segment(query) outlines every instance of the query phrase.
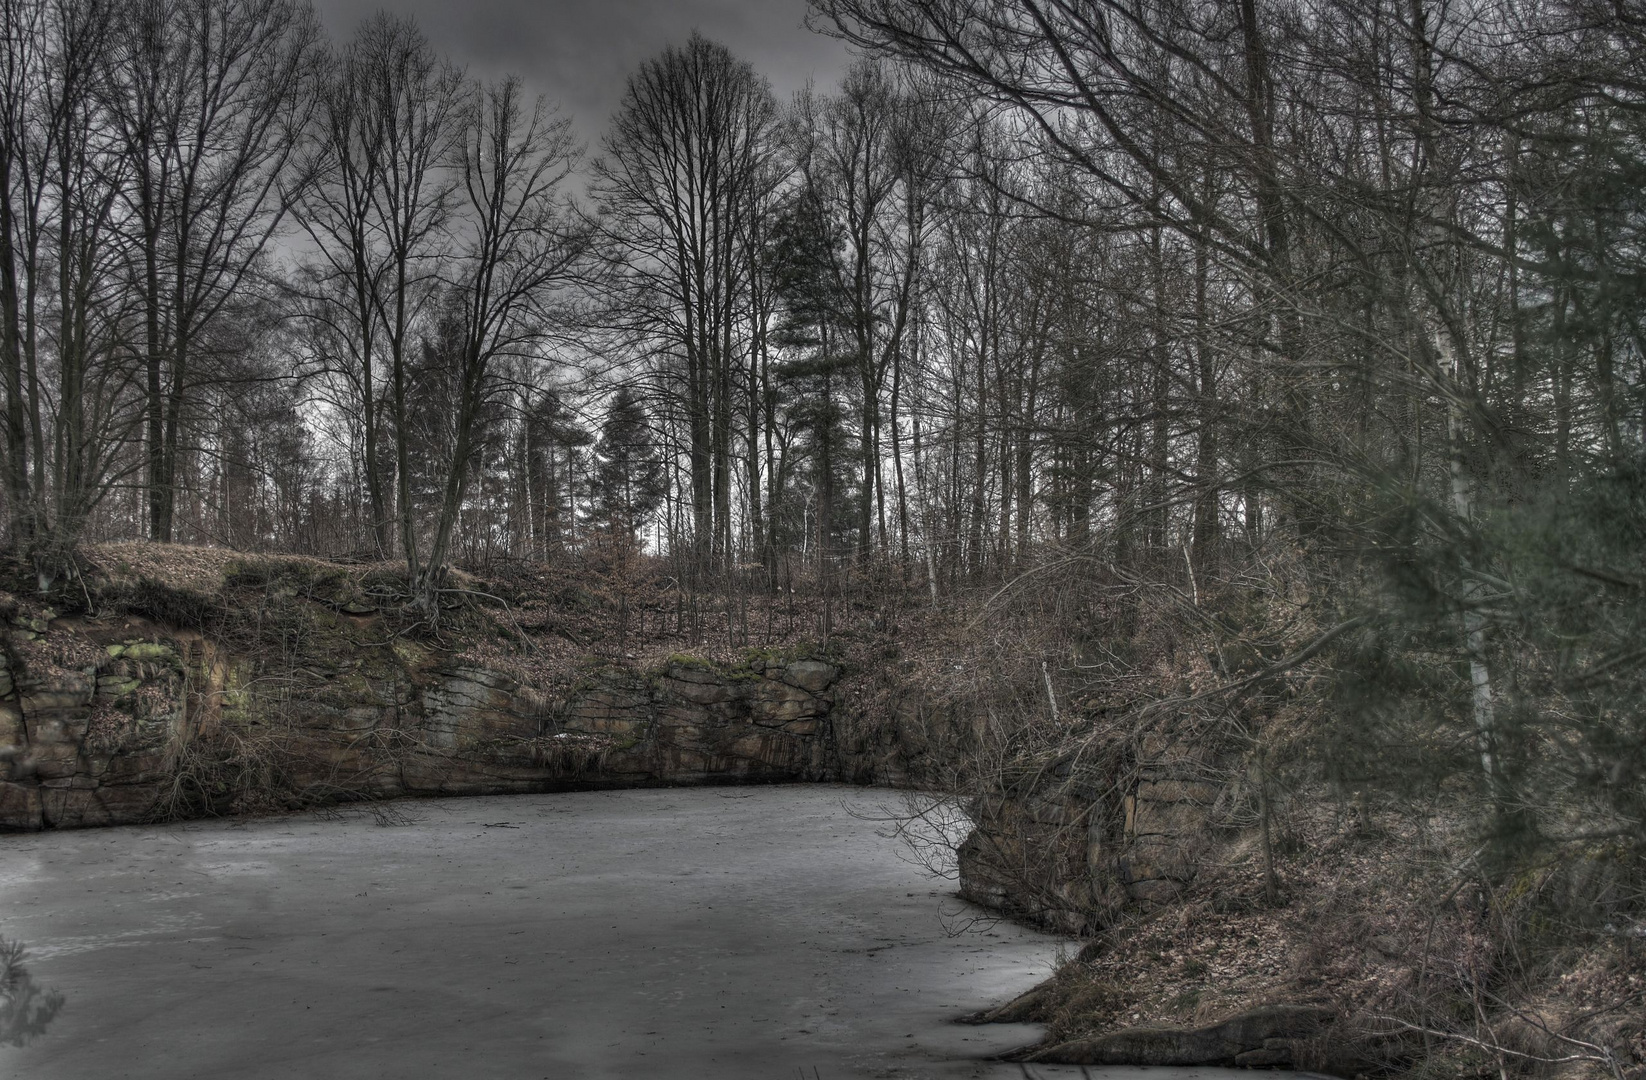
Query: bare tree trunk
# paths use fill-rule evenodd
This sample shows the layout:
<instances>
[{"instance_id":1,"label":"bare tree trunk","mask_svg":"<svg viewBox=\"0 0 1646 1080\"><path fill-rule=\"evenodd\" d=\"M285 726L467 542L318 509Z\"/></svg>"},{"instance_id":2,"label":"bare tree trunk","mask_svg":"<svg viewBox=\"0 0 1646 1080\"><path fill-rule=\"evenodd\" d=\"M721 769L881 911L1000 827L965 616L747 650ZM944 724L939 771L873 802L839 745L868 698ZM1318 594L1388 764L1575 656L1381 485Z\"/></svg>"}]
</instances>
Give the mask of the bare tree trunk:
<instances>
[{"instance_id":1,"label":"bare tree trunk","mask_svg":"<svg viewBox=\"0 0 1646 1080\"><path fill-rule=\"evenodd\" d=\"M21 103L11 99L21 88L8 87L3 115L7 128L0 142L0 364L3 368L5 401L4 462L4 487L11 546L20 551L26 548L32 535L32 500L28 474L28 429L26 425L23 372L23 313L17 270L19 224L12 201L18 134L10 128L21 112ZM16 47L9 40L2 47Z\"/></svg>"},{"instance_id":2,"label":"bare tree trunk","mask_svg":"<svg viewBox=\"0 0 1646 1080\"><path fill-rule=\"evenodd\" d=\"M1470 667L1471 707L1481 766L1494 797L1498 796L1503 776L1498 759L1494 688L1488 663L1485 617L1479 606L1484 590L1466 553L1458 552L1463 608L1464 650ZM1461 403L1469 383L1464 362L1449 330L1442 326L1431 331L1431 342L1440 361L1440 374L1451 387L1447 409L1448 473L1451 508L1460 523L1471 523L1475 514L1474 481L1468 466L1468 427Z\"/></svg>"},{"instance_id":3,"label":"bare tree trunk","mask_svg":"<svg viewBox=\"0 0 1646 1080\"><path fill-rule=\"evenodd\" d=\"M1194 563L1202 568L1209 565L1219 540L1221 528L1220 513L1218 414L1216 371L1210 340L1209 283L1210 257L1208 232L1203 225L1194 235L1194 357L1197 378L1195 408L1197 418L1195 480L1199 488L1194 505L1193 545ZM1214 199L1214 177L1209 165L1204 177L1204 197L1209 205Z\"/></svg>"}]
</instances>

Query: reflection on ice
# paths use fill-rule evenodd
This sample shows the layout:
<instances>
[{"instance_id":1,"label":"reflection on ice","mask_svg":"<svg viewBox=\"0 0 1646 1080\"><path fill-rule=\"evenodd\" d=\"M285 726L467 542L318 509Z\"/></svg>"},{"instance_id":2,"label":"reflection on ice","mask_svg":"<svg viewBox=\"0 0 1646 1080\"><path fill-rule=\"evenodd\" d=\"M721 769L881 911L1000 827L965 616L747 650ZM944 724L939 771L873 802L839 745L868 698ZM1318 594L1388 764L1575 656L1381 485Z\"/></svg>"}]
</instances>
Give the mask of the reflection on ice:
<instances>
[{"instance_id":1,"label":"reflection on ice","mask_svg":"<svg viewBox=\"0 0 1646 1080\"><path fill-rule=\"evenodd\" d=\"M41 1034L62 1008L64 997L55 991L41 991L23 964L25 952L23 944L0 937L0 1044L21 1047L28 1040Z\"/></svg>"}]
</instances>

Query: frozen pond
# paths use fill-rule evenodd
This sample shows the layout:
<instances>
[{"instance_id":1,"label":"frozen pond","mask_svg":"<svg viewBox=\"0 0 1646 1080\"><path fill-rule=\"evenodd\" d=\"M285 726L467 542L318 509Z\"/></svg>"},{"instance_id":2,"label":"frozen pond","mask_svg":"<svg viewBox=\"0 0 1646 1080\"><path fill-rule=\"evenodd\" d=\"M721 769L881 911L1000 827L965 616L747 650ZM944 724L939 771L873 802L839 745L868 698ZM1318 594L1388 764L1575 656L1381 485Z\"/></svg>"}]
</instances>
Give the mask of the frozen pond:
<instances>
[{"instance_id":1,"label":"frozen pond","mask_svg":"<svg viewBox=\"0 0 1646 1080\"><path fill-rule=\"evenodd\" d=\"M0 836L0 935L27 943L34 980L67 1000L49 1029L22 1049L0 1046L0 1076L56 1078L527 1078L706 1077L836 1080L851 1077L1126 1077L1162 1080L1252 1075L1211 1070L1087 1070L986 1063L979 1059L1038 1038L1032 1026L967 1027L949 1021L1023 991L1049 972L1060 941L1004 923L953 936L953 882L928 877L879 823L848 813L898 805L895 793L830 785L579 793L392 803L410 822L384 826L360 810L328 821L314 816Z\"/></svg>"}]
</instances>

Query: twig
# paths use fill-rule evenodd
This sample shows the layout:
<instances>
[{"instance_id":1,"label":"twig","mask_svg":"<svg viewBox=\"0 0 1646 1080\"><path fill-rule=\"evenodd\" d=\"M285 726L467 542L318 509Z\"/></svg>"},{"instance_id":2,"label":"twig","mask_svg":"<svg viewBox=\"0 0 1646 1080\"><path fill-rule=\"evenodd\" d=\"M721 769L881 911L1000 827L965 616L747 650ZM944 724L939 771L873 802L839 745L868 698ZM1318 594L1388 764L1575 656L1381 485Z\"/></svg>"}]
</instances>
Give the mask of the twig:
<instances>
[{"instance_id":1,"label":"twig","mask_svg":"<svg viewBox=\"0 0 1646 1080\"><path fill-rule=\"evenodd\" d=\"M1164 699L1152 703L1144 708L1161 707L1177 708L1220 695L1239 691L1294 668L1315 656L1328 644L1343 634L1371 622L1371 616L1357 616L1335 626L1321 634L1302 649L1265 669L1239 681L1214 688L1186 698Z\"/></svg>"}]
</instances>

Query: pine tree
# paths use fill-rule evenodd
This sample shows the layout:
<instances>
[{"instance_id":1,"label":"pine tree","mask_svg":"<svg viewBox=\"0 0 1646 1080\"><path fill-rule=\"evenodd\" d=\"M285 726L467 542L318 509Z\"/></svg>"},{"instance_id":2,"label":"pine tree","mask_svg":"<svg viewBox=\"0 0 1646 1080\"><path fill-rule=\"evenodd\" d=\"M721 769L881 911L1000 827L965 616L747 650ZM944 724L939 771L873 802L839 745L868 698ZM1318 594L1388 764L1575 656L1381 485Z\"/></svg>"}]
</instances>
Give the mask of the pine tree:
<instances>
[{"instance_id":1,"label":"pine tree","mask_svg":"<svg viewBox=\"0 0 1646 1080\"><path fill-rule=\"evenodd\" d=\"M808 459L815 506L811 523L792 538L805 546L810 539L826 572L829 555L837 549L836 534L849 535L856 514L841 496L854 472L846 404L857 359L848 339L847 301L828 264L841 243L838 233L815 200L802 191L778 219L772 231L774 285L783 309L772 340L787 351L789 358L774 368L786 418L801 440L796 449Z\"/></svg>"},{"instance_id":2,"label":"pine tree","mask_svg":"<svg viewBox=\"0 0 1646 1080\"><path fill-rule=\"evenodd\" d=\"M524 456L526 461L527 497L532 551L543 555L567 541L564 524L575 523L574 511L580 481L587 473L586 448L594 437L578 423L557 390L550 386L537 395L524 419Z\"/></svg>"},{"instance_id":3,"label":"pine tree","mask_svg":"<svg viewBox=\"0 0 1646 1080\"><path fill-rule=\"evenodd\" d=\"M595 447L591 481L590 523L631 538L662 500L664 479L663 466L644 405L628 386L619 388L612 398Z\"/></svg>"}]
</instances>

